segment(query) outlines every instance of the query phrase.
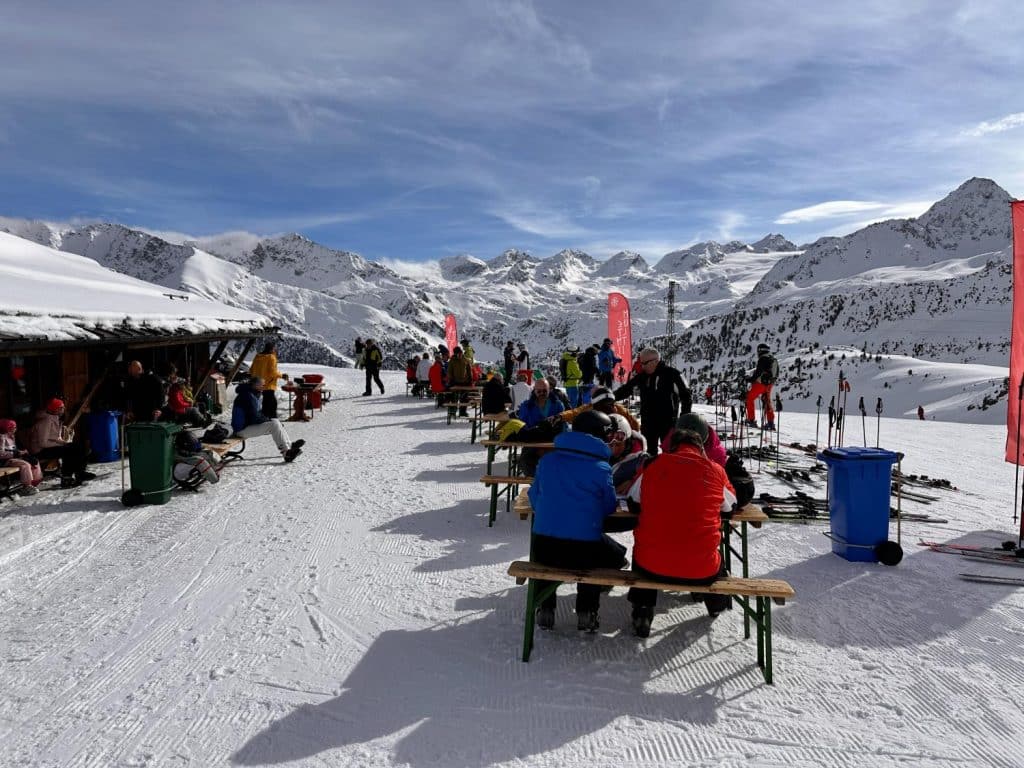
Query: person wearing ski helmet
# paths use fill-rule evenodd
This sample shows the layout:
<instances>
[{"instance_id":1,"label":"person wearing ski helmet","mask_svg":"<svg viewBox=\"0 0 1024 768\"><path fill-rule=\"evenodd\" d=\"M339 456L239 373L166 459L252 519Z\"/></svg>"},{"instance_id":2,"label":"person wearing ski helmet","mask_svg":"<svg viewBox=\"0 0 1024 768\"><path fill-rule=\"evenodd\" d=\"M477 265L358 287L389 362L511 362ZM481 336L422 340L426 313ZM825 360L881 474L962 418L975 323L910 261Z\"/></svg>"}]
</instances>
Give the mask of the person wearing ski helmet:
<instances>
[{"instance_id":1,"label":"person wearing ski helmet","mask_svg":"<svg viewBox=\"0 0 1024 768\"><path fill-rule=\"evenodd\" d=\"M531 560L554 567L581 569L606 567L621 568L626 564L626 548L603 533L605 519L615 511L617 503L609 462L610 452L607 442L614 429L611 417L591 409L575 418L572 431L559 434L554 439L554 448L541 458L528 494L534 513L531 540ZM600 585L578 584L576 599L577 626L580 631L595 632L599 626ZM554 623L556 596L553 588L538 609L537 622L542 629L550 629ZM537 581L534 590L543 590L556 584Z\"/></svg>"},{"instance_id":2,"label":"person wearing ski helmet","mask_svg":"<svg viewBox=\"0 0 1024 768\"><path fill-rule=\"evenodd\" d=\"M731 513L736 502L736 494L723 467L707 458L703 450L703 438L699 433L688 430L678 430L673 433L668 450L646 465L629 494L632 503L639 504L640 513L634 531L633 570L656 579L692 585L710 584L726 573L720 552L722 517ZM631 587L627 598L633 604L632 619L634 633L641 638L649 637L658 590ZM714 616L730 607L730 596L695 592L693 598L703 600L709 615ZM680 499L686 499L687 503L680 505Z\"/></svg>"},{"instance_id":3,"label":"person wearing ski helmet","mask_svg":"<svg viewBox=\"0 0 1024 768\"><path fill-rule=\"evenodd\" d=\"M758 359L754 370L747 380L750 385L746 398L746 425L757 428L759 425L756 419L756 402L763 397L765 422L761 427L766 430L775 430L774 410L772 406L772 389L778 378L779 369L777 360L771 353L770 348L767 344L762 343L757 346Z\"/></svg>"},{"instance_id":4,"label":"person wearing ski helmet","mask_svg":"<svg viewBox=\"0 0 1024 768\"><path fill-rule=\"evenodd\" d=\"M508 340L503 352L504 375L505 381L511 385L515 380L514 376L515 368L515 356L514 341Z\"/></svg>"},{"instance_id":5,"label":"person wearing ski helmet","mask_svg":"<svg viewBox=\"0 0 1024 768\"><path fill-rule=\"evenodd\" d=\"M597 356L598 368L598 384L610 388L613 386L614 367L623 361L615 355L610 338L605 338L602 343Z\"/></svg>"}]
</instances>

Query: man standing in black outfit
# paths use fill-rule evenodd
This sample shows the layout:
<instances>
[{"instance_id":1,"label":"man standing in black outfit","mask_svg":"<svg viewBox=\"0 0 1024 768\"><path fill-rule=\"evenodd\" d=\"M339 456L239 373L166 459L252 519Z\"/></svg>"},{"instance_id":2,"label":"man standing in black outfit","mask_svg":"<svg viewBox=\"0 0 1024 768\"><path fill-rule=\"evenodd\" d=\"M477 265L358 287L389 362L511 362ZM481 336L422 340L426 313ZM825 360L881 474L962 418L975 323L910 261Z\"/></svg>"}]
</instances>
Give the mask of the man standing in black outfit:
<instances>
[{"instance_id":1,"label":"man standing in black outfit","mask_svg":"<svg viewBox=\"0 0 1024 768\"><path fill-rule=\"evenodd\" d=\"M652 348L645 348L638 353L637 359L642 371L613 392L617 401L626 399L634 390L638 390L641 401L640 423L641 431L647 442L647 452L652 456L657 456L662 438L674 427L676 418L682 413L691 413L692 397L689 386L678 370L663 363L660 359L660 353Z\"/></svg>"},{"instance_id":2,"label":"man standing in black outfit","mask_svg":"<svg viewBox=\"0 0 1024 768\"><path fill-rule=\"evenodd\" d=\"M370 396L372 393L372 384L376 383L380 390L380 394L384 394L384 386L380 379L379 374L382 362L382 353L375 341L371 339L367 339L365 343L364 357L365 371L365 390L362 396Z\"/></svg>"},{"instance_id":3,"label":"man standing in black outfit","mask_svg":"<svg viewBox=\"0 0 1024 768\"><path fill-rule=\"evenodd\" d=\"M140 361L130 361L128 369L128 377L126 385L127 414L130 420L140 422L160 420L167 396L163 381L153 372L146 373Z\"/></svg>"},{"instance_id":4,"label":"man standing in black outfit","mask_svg":"<svg viewBox=\"0 0 1024 768\"><path fill-rule=\"evenodd\" d=\"M504 363L505 373L504 378L506 382L510 382L514 381L513 374L515 370L515 363L516 361L513 341L509 340L504 349Z\"/></svg>"}]
</instances>

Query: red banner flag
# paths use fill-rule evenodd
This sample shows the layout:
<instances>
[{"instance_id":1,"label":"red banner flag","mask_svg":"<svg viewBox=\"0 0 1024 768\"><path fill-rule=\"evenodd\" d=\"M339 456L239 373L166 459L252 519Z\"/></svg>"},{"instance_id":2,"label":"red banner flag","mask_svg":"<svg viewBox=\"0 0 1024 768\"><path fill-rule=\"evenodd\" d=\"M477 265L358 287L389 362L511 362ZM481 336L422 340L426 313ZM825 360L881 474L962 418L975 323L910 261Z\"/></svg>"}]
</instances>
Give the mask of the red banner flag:
<instances>
[{"instance_id":1,"label":"red banner flag","mask_svg":"<svg viewBox=\"0 0 1024 768\"><path fill-rule=\"evenodd\" d=\"M1024 385L1024 201L1011 202L1011 213L1013 244L1013 277L1012 310L1010 341L1010 371L1007 416L1007 435L1005 461L1020 464L1022 458L1019 438L1021 411L1021 389Z\"/></svg>"},{"instance_id":2,"label":"red banner flag","mask_svg":"<svg viewBox=\"0 0 1024 768\"><path fill-rule=\"evenodd\" d=\"M450 314L445 316L445 342L450 353L458 343L458 335L456 317Z\"/></svg>"},{"instance_id":3,"label":"red banner flag","mask_svg":"<svg viewBox=\"0 0 1024 768\"><path fill-rule=\"evenodd\" d=\"M632 367L632 341L630 308L628 300L622 293L609 293L608 298L608 336L612 341L613 349L617 357L621 358L621 362L614 372L616 381L624 381L629 377Z\"/></svg>"}]
</instances>

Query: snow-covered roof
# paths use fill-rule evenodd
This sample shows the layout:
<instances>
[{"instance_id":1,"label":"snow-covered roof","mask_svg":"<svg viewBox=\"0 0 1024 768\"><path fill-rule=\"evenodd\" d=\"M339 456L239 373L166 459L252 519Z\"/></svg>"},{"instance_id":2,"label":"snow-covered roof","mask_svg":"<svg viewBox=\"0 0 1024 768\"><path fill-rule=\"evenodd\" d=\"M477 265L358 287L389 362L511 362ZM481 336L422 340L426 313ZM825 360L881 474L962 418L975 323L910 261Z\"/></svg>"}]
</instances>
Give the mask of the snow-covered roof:
<instances>
[{"instance_id":1,"label":"snow-covered roof","mask_svg":"<svg viewBox=\"0 0 1024 768\"><path fill-rule=\"evenodd\" d=\"M63 252L0 231L0 347L29 342L94 342L179 336L243 336L270 332L275 325L263 315L232 307L185 292L178 292L109 270L91 259Z\"/></svg>"}]
</instances>

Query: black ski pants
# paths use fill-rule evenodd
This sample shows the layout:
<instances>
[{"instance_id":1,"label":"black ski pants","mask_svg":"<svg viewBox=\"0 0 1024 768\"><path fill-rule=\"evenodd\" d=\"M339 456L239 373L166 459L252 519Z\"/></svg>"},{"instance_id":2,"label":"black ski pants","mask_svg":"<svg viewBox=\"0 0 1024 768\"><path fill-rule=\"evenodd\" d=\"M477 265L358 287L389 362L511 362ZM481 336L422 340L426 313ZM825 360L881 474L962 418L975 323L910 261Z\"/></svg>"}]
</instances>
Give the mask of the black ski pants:
<instances>
[{"instance_id":1,"label":"black ski pants","mask_svg":"<svg viewBox=\"0 0 1024 768\"><path fill-rule=\"evenodd\" d=\"M605 535L600 539L593 541L583 541L533 534L531 538L531 561L562 568L575 569L601 568L605 567L620 568L626 565L626 547ZM602 586L587 584L577 584L576 612L580 613L598 610ZM554 610L556 603L556 595L553 591L543 602L542 606ZM535 590L541 590L555 582L535 580Z\"/></svg>"},{"instance_id":2,"label":"black ski pants","mask_svg":"<svg viewBox=\"0 0 1024 768\"><path fill-rule=\"evenodd\" d=\"M718 572L710 577L699 579L687 579L664 576L647 570L634 561L632 565L632 571L662 581L666 581L683 585L706 585L712 583L722 576L728 575L723 562ZM703 601L709 613L714 615L728 608L731 602L731 596L694 592L692 594L694 601ZM653 609L657 603L658 590L630 587L627 598L636 608L641 607Z\"/></svg>"},{"instance_id":3,"label":"black ski pants","mask_svg":"<svg viewBox=\"0 0 1024 768\"><path fill-rule=\"evenodd\" d=\"M377 366L367 365L365 371L365 394L372 394L372 384L375 382L379 388L382 395L384 392L384 386L379 376L379 369Z\"/></svg>"}]
</instances>

